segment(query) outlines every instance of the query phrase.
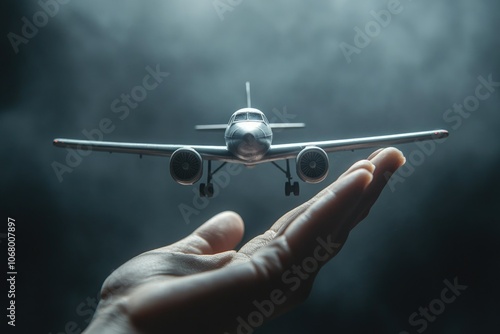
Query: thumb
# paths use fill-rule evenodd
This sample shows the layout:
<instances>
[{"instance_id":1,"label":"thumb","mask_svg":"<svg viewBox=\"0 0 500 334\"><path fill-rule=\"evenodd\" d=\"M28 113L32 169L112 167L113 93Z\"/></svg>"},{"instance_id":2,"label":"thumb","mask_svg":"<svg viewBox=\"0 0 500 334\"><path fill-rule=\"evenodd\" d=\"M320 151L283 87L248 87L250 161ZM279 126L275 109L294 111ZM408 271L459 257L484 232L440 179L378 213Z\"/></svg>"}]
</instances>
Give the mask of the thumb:
<instances>
[{"instance_id":1,"label":"thumb","mask_svg":"<svg viewBox=\"0 0 500 334\"><path fill-rule=\"evenodd\" d=\"M183 239L171 245L164 247L163 250L193 254L204 255L215 254L233 249L242 239L244 231L244 224L242 218L235 212L227 211L218 214L203 224L190 235Z\"/></svg>"}]
</instances>

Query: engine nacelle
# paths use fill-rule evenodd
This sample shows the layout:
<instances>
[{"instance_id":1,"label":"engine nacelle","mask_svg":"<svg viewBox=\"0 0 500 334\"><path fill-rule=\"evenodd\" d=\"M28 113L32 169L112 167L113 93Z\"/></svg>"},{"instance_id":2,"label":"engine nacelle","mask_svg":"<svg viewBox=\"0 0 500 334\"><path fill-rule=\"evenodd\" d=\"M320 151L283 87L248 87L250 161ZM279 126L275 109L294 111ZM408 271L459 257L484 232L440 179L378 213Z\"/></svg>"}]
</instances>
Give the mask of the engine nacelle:
<instances>
[{"instance_id":1,"label":"engine nacelle","mask_svg":"<svg viewBox=\"0 0 500 334\"><path fill-rule=\"evenodd\" d=\"M173 179L180 184L185 185L191 185L197 182L201 178L203 169L202 158L200 154L195 150L191 148L180 148L175 151L172 155L170 159L170 173Z\"/></svg>"},{"instance_id":2,"label":"engine nacelle","mask_svg":"<svg viewBox=\"0 0 500 334\"><path fill-rule=\"evenodd\" d=\"M305 182L310 183L318 183L324 180L328 174L329 168L329 161L328 157L326 153L323 149L314 146L310 146L303 149L298 155L296 159L296 168L299 178Z\"/></svg>"}]
</instances>

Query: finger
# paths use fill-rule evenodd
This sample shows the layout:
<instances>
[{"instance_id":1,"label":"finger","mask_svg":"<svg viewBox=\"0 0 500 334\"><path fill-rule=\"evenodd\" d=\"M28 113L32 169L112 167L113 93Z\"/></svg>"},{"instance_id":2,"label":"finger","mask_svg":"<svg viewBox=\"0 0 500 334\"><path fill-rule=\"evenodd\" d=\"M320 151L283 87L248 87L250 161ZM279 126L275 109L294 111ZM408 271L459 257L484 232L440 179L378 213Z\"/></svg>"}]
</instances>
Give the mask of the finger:
<instances>
[{"instance_id":1,"label":"finger","mask_svg":"<svg viewBox=\"0 0 500 334\"><path fill-rule=\"evenodd\" d=\"M361 160L352 165L337 181L321 191L307 202L292 210L285 214L272 225L270 229L263 234L256 237L251 240L240 249L239 253L249 257L253 255L258 250L266 245L285 229L286 227L315 203L331 191L342 178L357 170L364 169L371 173L375 170L375 166L368 160Z\"/></svg>"},{"instance_id":2,"label":"finger","mask_svg":"<svg viewBox=\"0 0 500 334\"><path fill-rule=\"evenodd\" d=\"M352 229L358 223L367 216L371 207L378 198L381 192L385 186L392 173L404 163L405 159L401 152L394 148L382 148L372 153L368 158L368 160L362 160L357 162L353 165L344 173L338 178L340 180L354 172L361 169L365 169L371 172L374 178L363 194L356 208L353 212L354 217L351 218L352 221L348 229L344 238L346 238L348 230ZM327 188L309 202L307 206L309 206L317 200L324 192L329 190ZM295 212L295 215L304 212L305 207L299 212Z\"/></svg>"},{"instance_id":3,"label":"finger","mask_svg":"<svg viewBox=\"0 0 500 334\"><path fill-rule=\"evenodd\" d=\"M333 184L329 185L331 186L325 188L308 201L300 206L289 212L280 218L277 222L272 228L273 230L278 231L283 229L284 225L289 223L292 221L302 213L319 199L323 197L325 193L329 192ZM366 160L360 160L352 165L348 170L341 175L338 179L339 180L353 172L360 169L365 169L371 173L374 173L375 167L370 161Z\"/></svg>"},{"instance_id":4,"label":"finger","mask_svg":"<svg viewBox=\"0 0 500 334\"><path fill-rule=\"evenodd\" d=\"M370 161L376 166L373 176L373 180L364 192L363 197L358 205L357 213L355 213L356 217L353 217L349 230L353 228L368 215L369 211L382 192L389 179L398 168L405 163L405 158L401 151L391 147L374 152L378 154L372 154Z\"/></svg>"},{"instance_id":5,"label":"finger","mask_svg":"<svg viewBox=\"0 0 500 334\"><path fill-rule=\"evenodd\" d=\"M376 168L376 167L370 160L364 159L366 160L360 160L355 163L350 167L344 173L339 176L339 180L340 179L359 169L365 169L372 173L373 173Z\"/></svg>"},{"instance_id":6,"label":"finger","mask_svg":"<svg viewBox=\"0 0 500 334\"><path fill-rule=\"evenodd\" d=\"M189 236L171 245L162 248L172 252L180 252L188 254L215 254L233 249L242 239L244 231L244 223L240 216L234 212L226 211L215 216L206 222L197 229Z\"/></svg>"},{"instance_id":7,"label":"finger","mask_svg":"<svg viewBox=\"0 0 500 334\"><path fill-rule=\"evenodd\" d=\"M293 254L296 259L301 259L312 255L314 249L318 244L320 238L332 245L336 243L342 244L347 236L341 233L345 230L345 225L350 223L349 219L357 209L357 205L362 198L365 190L372 181L373 176L368 170L361 168L341 178L331 186L327 188L327 192L286 228L282 233L285 237ZM337 245L329 248L327 252L330 256L334 256L339 249L341 245Z\"/></svg>"},{"instance_id":8,"label":"finger","mask_svg":"<svg viewBox=\"0 0 500 334\"><path fill-rule=\"evenodd\" d=\"M284 227L296 218L306 210L317 201L332 190L341 179L354 172L358 170L363 169L367 170L369 173L373 173L375 169L375 165L371 162L367 160L361 160L355 163L334 182L320 192L308 201L300 206L289 212L283 216L275 223L271 229L277 232L284 229Z\"/></svg>"}]
</instances>

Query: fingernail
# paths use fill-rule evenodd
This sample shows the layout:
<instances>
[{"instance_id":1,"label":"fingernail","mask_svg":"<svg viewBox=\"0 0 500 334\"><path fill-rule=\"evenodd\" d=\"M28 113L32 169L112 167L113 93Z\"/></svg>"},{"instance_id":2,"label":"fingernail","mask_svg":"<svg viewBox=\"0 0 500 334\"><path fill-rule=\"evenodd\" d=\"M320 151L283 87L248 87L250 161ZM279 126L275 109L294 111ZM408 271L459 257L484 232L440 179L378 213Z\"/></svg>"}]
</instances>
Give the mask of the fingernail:
<instances>
[{"instance_id":1,"label":"fingernail","mask_svg":"<svg viewBox=\"0 0 500 334\"><path fill-rule=\"evenodd\" d=\"M370 155L367 159L370 160L372 159L384 150L385 150L385 148L381 148L377 150Z\"/></svg>"}]
</instances>

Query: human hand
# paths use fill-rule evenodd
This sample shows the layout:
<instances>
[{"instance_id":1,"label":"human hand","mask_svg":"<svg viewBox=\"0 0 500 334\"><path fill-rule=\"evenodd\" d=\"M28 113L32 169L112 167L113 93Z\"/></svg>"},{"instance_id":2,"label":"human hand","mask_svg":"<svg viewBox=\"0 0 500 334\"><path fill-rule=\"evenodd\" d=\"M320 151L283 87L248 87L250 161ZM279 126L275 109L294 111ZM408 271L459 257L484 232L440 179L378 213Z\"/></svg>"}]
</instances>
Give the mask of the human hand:
<instances>
[{"instance_id":1,"label":"human hand","mask_svg":"<svg viewBox=\"0 0 500 334\"><path fill-rule=\"evenodd\" d=\"M103 284L100 303L92 321L84 333L252 333L254 328L283 313L307 298L319 269L340 251L349 233L367 214L387 182L387 178L404 163L404 158L400 151L392 148L375 151L367 160L360 160L352 166L333 183L309 201L285 214L267 231L251 240L238 251L233 250L243 237L244 226L241 218L234 212L224 212L212 218L187 237L173 244L144 253L132 259L113 272Z\"/></svg>"}]
</instances>

